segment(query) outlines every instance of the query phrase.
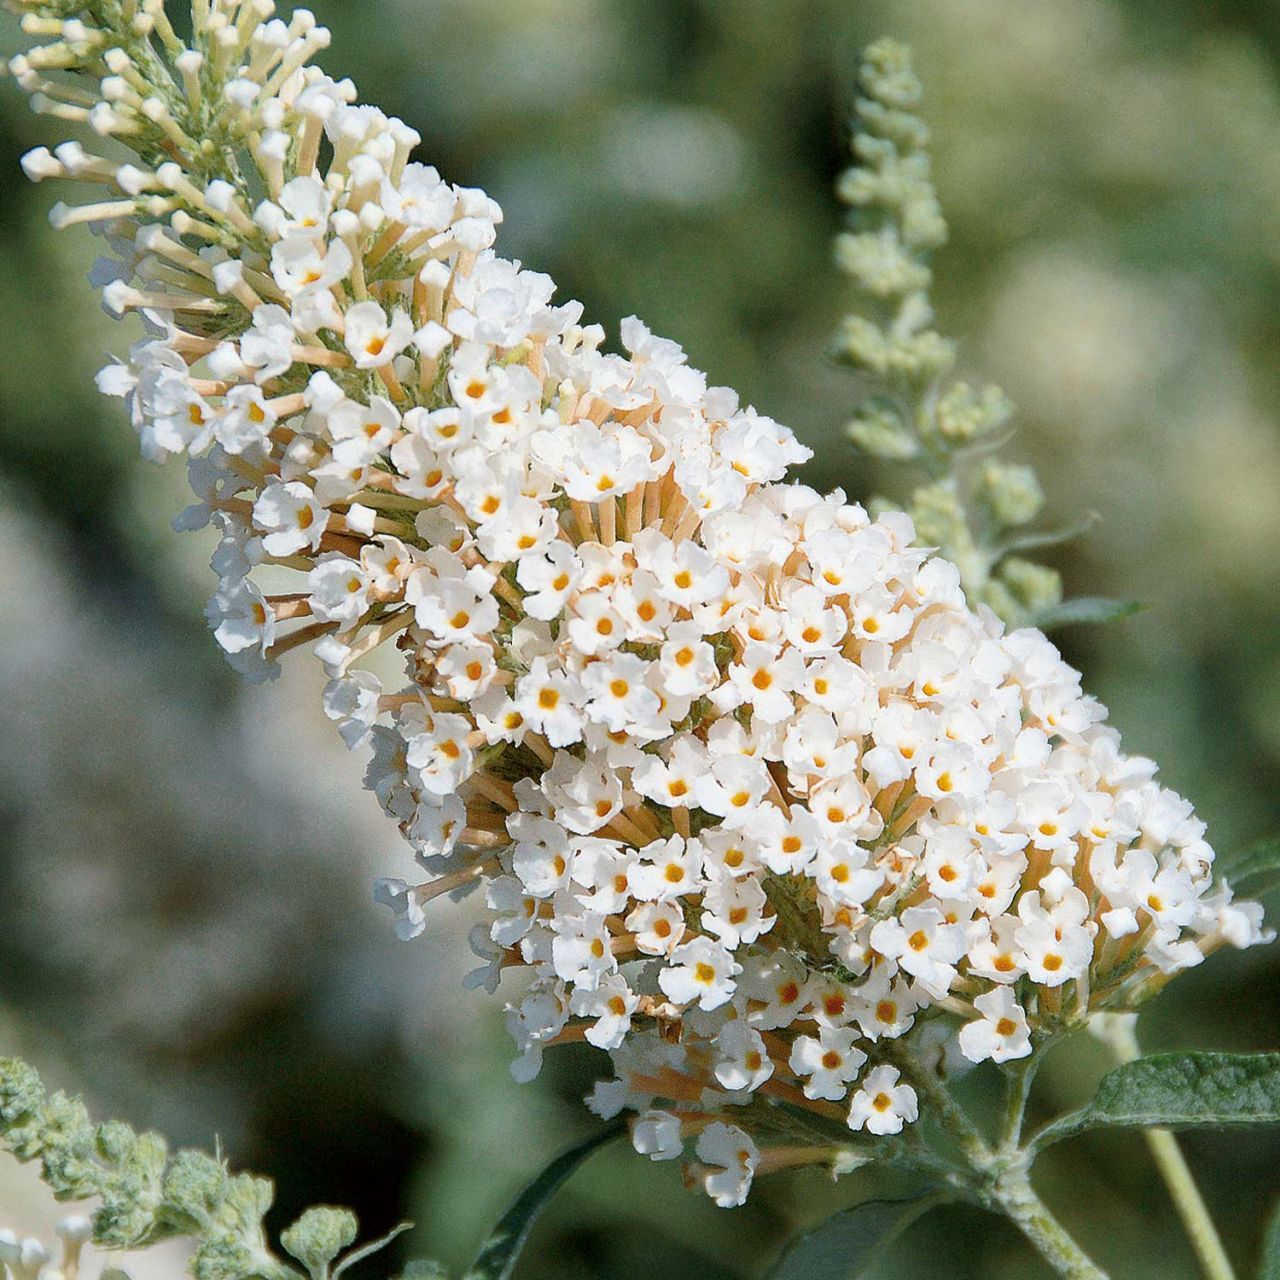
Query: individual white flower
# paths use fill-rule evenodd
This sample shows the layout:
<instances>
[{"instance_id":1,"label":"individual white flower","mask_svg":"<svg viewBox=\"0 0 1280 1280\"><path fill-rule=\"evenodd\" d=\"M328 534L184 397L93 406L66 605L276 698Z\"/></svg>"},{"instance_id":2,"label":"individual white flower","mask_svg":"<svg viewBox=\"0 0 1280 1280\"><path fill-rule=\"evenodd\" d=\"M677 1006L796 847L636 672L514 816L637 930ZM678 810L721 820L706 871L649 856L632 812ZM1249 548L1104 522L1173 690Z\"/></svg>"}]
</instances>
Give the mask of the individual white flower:
<instances>
[{"instance_id":1,"label":"individual white flower","mask_svg":"<svg viewBox=\"0 0 1280 1280\"><path fill-rule=\"evenodd\" d=\"M628 493L649 477L650 465L647 446L636 433L616 430L608 434L586 427L575 439L573 454L567 461L562 477L563 489L570 499L587 502L596 502Z\"/></svg>"},{"instance_id":2,"label":"individual white flower","mask_svg":"<svg viewBox=\"0 0 1280 1280\"><path fill-rule=\"evenodd\" d=\"M631 875L640 860L635 851L615 840L588 837L577 841L573 875L574 884L582 888L575 893L584 910L610 915L626 910L631 900Z\"/></svg>"},{"instance_id":3,"label":"individual white flower","mask_svg":"<svg viewBox=\"0 0 1280 1280\"><path fill-rule=\"evenodd\" d=\"M588 717L615 732L627 730L657 712L660 698L645 682L648 663L630 653L611 653L609 657L593 663L582 674L582 687L588 699L585 710Z\"/></svg>"},{"instance_id":4,"label":"individual white flower","mask_svg":"<svg viewBox=\"0 0 1280 1280\"><path fill-rule=\"evenodd\" d=\"M785 593L783 630L788 642L805 655L833 654L839 649L848 628L848 620L842 609L828 606L827 599L817 588L804 584L794 584Z\"/></svg>"},{"instance_id":5,"label":"individual white flower","mask_svg":"<svg viewBox=\"0 0 1280 1280\"><path fill-rule=\"evenodd\" d=\"M804 661L795 649L787 649L780 652L771 646L752 642L746 649L740 661L729 666L728 673L739 702L750 706L754 715L767 722L777 722L787 719L794 711L791 694L799 687L804 675Z\"/></svg>"},{"instance_id":6,"label":"individual white flower","mask_svg":"<svg viewBox=\"0 0 1280 1280\"><path fill-rule=\"evenodd\" d=\"M406 941L418 936L424 931L426 918L420 895L417 889L396 878L381 878L375 882L373 896L376 903L389 907L395 915L394 927L397 937Z\"/></svg>"},{"instance_id":7,"label":"individual white flower","mask_svg":"<svg viewBox=\"0 0 1280 1280\"><path fill-rule=\"evenodd\" d=\"M1022 954L1025 971L1033 981L1048 987L1056 987L1083 974L1092 958L1092 935L1082 924L1056 920L1041 904L1039 891L1032 891L1023 895L1018 902L1018 915L1023 922L1014 933L1014 939Z\"/></svg>"},{"instance_id":8,"label":"individual white flower","mask_svg":"<svg viewBox=\"0 0 1280 1280\"><path fill-rule=\"evenodd\" d=\"M807 794L828 779L856 783L857 748L832 714L816 708L807 708L787 723L783 747L783 761L788 771L791 786L799 795ZM846 812L839 822L851 820Z\"/></svg>"},{"instance_id":9,"label":"individual white flower","mask_svg":"<svg viewBox=\"0 0 1280 1280\"><path fill-rule=\"evenodd\" d=\"M959 1032L959 1045L966 1058L973 1062L991 1060L999 1063L1027 1056L1031 1051L1031 1039L1025 1014L1009 986L1001 986L975 998L974 1005L981 1017L964 1025Z\"/></svg>"},{"instance_id":10,"label":"individual white flower","mask_svg":"<svg viewBox=\"0 0 1280 1280\"><path fill-rule=\"evenodd\" d=\"M807 664L803 678L798 688L808 702L839 717L849 732L862 734L870 728L873 687L865 672L853 663L841 657L823 657Z\"/></svg>"},{"instance_id":11,"label":"individual white flower","mask_svg":"<svg viewBox=\"0 0 1280 1280\"><path fill-rule=\"evenodd\" d=\"M962 743L947 742L936 747L915 766L915 781L918 792L935 800L952 799L967 805L978 801L989 788L991 777L988 766L969 745Z\"/></svg>"},{"instance_id":12,"label":"individual white flower","mask_svg":"<svg viewBox=\"0 0 1280 1280\"><path fill-rule=\"evenodd\" d=\"M703 895L702 927L715 935L727 946L736 950L739 946L753 942L774 927L777 921L776 914L764 914L769 899L758 879L749 876L741 879L726 876L712 879Z\"/></svg>"},{"instance_id":13,"label":"individual white flower","mask_svg":"<svg viewBox=\"0 0 1280 1280\"><path fill-rule=\"evenodd\" d=\"M759 810L760 803L773 784L764 761L739 755L717 757L712 760L710 770L698 778L695 790L698 807L721 818L727 830L749 827Z\"/></svg>"},{"instance_id":14,"label":"individual white flower","mask_svg":"<svg viewBox=\"0 0 1280 1280\"><path fill-rule=\"evenodd\" d=\"M859 993L861 997L854 1010L854 1015L864 1036L874 1042L882 1037L890 1039L898 1038L911 1028L920 1004L907 982L900 977L889 981L888 977L866 983Z\"/></svg>"},{"instance_id":15,"label":"individual white flower","mask_svg":"<svg viewBox=\"0 0 1280 1280\"><path fill-rule=\"evenodd\" d=\"M309 290L325 292L346 278L351 271L352 259L350 252L342 241L336 240L327 244L307 234L293 234L278 242L272 247L271 262L272 275L280 289L292 299Z\"/></svg>"},{"instance_id":16,"label":"individual white flower","mask_svg":"<svg viewBox=\"0 0 1280 1280\"><path fill-rule=\"evenodd\" d=\"M219 645L228 653L238 653L253 648L264 653L275 636L275 614L258 588L246 578L227 585L214 594L205 612Z\"/></svg>"},{"instance_id":17,"label":"individual white flower","mask_svg":"<svg viewBox=\"0 0 1280 1280\"><path fill-rule=\"evenodd\" d=\"M850 841L835 840L823 844L819 849L813 863L812 874L820 891L834 902L844 906L860 906L867 902L884 882L884 873L878 867L868 866L868 852Z\"/></svg>"},{"instance_id":18,"label":"individual white flower","mask_svg":"<svg viewBox=\"0 0 1280 1280\"><path fill-rule=\"evenodd\" d=\"M669 901L656 901L638 905L625 919L626 926L634 936L637 949L642 955L659 956L668 956L680 945L687 930L684 916L679 904Z\"/></svg>"},{"instance_id":19,"label":"individual white flower","mask_svg":"<svg viewBox=\"0 0 1280 1280\"><path fill-rule=\"evenodd\" d=\"M481 523L477 531L477 541L482 554L491 561L500 562L518 561L545 552L557 535L559 528L554 512L532 498L519 495L507 504L499 515Z\"/></svg>"},{"instance_id":20,"label":"individual white flower","mask_svg":"<svg viewBox=\"0 0 1280 1280\"><path fill-rule=\"evenodd\" d=\"M1073 850L1075 838L1088 815L1087 808L1066 784L1054 781L1033 782L1021 790L1017 799L1018 821L1020 828L1028 834L1033 847L1064 855Z\"/></svg>"},{"instance_id":21,"label":"individual white flower","mask_svg":"<svg viewBox=\"0 0 1280 1280\"><path fill-rule=\"evenodd\" d=\"M356 561L337 552L321 555L308 575L308 587L313 615L323 621L334 621L344 626L353 625L368 605L369 583L364 568Z\"/></svg>"},{"instance_id":22,"label":"individual white flower","mask_svg":"<svg viewBox=\"0 0 1280 1280\"><path fill-rule=\"evenodd\" d=\"M582 917L562 919L552 946L553 963L557 977L586 991L595 990L605 976L616 970L616 961L611 950L611 936L602 916L590 914Z\"/></svg>"},{"instance_id":23,"label":"individual white flower","mask_svg":"<svg viewBox=\"0 0 1280 1280\"><path fill-rule=\"evenodd\" d=\"M677 834L665 840L654 842L639 849L640 860L630 874L630 883L635 897L641 901L667 901L683 897L696 890L700 882L701 864L701 846L694 840L686 841Z\"/></svg>"},{"instance_id":24,"label":"individual white flower","mask_svg":"<svg viewBox=\"0 0 1280 1280\"><path fill-rule=\"evenodd\" d=\"M533 663L528 673L518 681L515 705L527 724L544 735L553 747L563 747L580 740L585 716L580 708L578 682L565 672L552 670L546 659L539 656Z\"/></svg>"},{"instance_id":25,"label":"individual white flower","mask_svg":"<svg viewBox=\"0 0 1280 1280\"><path fill-rule=\"evenodd\" d=\"M654 576L659 593L673 605L689 608L720 595L727 585L728 577L725 567L717 563L707 550L688 540L677 545L647 529L634 542L638 564Z\"/></svg>"},{"instance_id":26,"label":"individual white flower","mask_svg":"<svg viewBox=\"0 0 1280 1280\"><path fill-rule=\"evenodd\" d=\"M854 776L846 776L838 779L821 783L809 792L808 808L826 834L835 839L849 840L874 838L883 828L883 820L880 814L872 808L872 798L863 784Z\"/></svg>"},{"instance_id":27,"label":"individual white flower","mask_svg":"<svg viewBox=\"0 0 1280 1280\"><path fill-rule=\"evenodd\" d=\"M683 735L675 740L667 759L654 755L647 756L632 772L632 785L639 794L665 807L686 807L695 801L697 781L706 767L705 749L692 735Z\"/></svg>"},{"instance_id":28,"label":"individual white flower","mask_svg":"<svg viewBox=\"0 0 1280 1280\"><path fill-rule=\"evenodd\" d=\"M659 972L658 981L663 993L678 1004L697 1003L702 1010L716 1009L732 998L735 988L734 978L742 969L723 945L706 938L696 938L675 948L671 954L669 965Z\"/></svg>"},{"instance_id":29,"label":"individual white flower","mask_svg":"<svg viewBox=\"0 0 1280 1280\"><path fill-rule=\"evenodd\" d=\"M581 567L573 550L567 543L558 541L545 548L519 560L516 571L518 584L526 593L523 604L530 617L545 620L558 616L581 574Z\"/></svg>"},{"instance_id":30,"label":"individual white flower","mask_svg":"<svg viewBox=\"0 0 1280 1280\"><path fill-rule=\"evenodd\" d=\"M900 1133L906 1123L912 1123L918 1118L918 1102L916 1092L908 1085L898 1083L900 1074L896 1068L882 1063L867 1073L853 1097L848 1118L849 1128L856 1130L864 1129L869 1133L880 1136Z\"/></svg>"},{"instance_id":31,"label":"individual white flower","mask_svg":"<svg viewBox=\"0 0 1280 1280\"><path fill-rule=\"evenodd\" d=\"M743 1129L717 1121L707 1126L699 1136L696 1146L697 1159L716 1168L703 1175L703 1186L707 1193L720 1208L737 1207L745 1202L752 1182L759 1155L756 1145Z\"/></svg>"},{"instance_id":32,"label":"individual white flower","mask_svg":"<svg viewBox=\"0 0 1280 1280\"><path fill-rule=\"evenodd\" d=\"M572 604L572 611L567 621L568 635L578 653L588 656L597 656L611 652L623 643L625 635L623 619L612 607L605 593L593 592L580 595Z\"/></svg>"},{"instance_id":33,"label":"individual white flower","mask_svg":"<svg viewBox=\"0 0 1280 1280\"><path fill-rule=\"evenodd\" d=\"M233 388L227 393L224 403L224 411L213 420L213 437L229 454L240 455L265 445L277 421L277 415L256 384L245 384Z\"/></svg>"},{"instance_id":34,"label":"individual white flower","mask_svg":"<svg viewBox=\"0 0 1280 1280\"><path fill-rule=\"evenodd\" d=\"M632 1144L637 1153L656 1161L675 1159L683 1153L683 1144L681 1136L681 1124L679 1118L672 1113L650 1108L639 1115L632 1128Z\"/></svg>"},{"instance_id":35,"label":"individual white flower","mask_svg":"<svg viewBox=\"0 0 1280 1280\"><path fill-rule=\"evenodd\" d=\"M498 621L498 607L493 597L460 578L427 578L415 575L410 584L418 589L406 591L406 596L414 606L416 622L440 644L470 643L493 630Z\"/></svg>"},{"instance_id":36,"label":"individual white flower","mask_svg":"<svg viewBox=\"0 0 1280 1280\"><path fill-rule=\"evenodd\" d=\"M778 875L805 875L826 843L823 832L810 812L801 806L794 805L789 819L776 807L763 808L752 828L752 835L756 842L758 855L768 869Z\"/></svg>"},{"instance_id":37,"label":"individual white flower","mask_svg":"<svg viewBox=\"0 0 1280 1280\"><path fill-rule=\"evenodd\" d=\"M456 793L442 796L423 795L413 814L405 832L406 837L425 863L434 858L445 858L453 852L464 832L467 817L465 805Z\"/></svg>"},{"instance_id":38,"label":"individual white flower","mask_svg":"<svg viewBox=\"0 0 1280 1280\"><path fill-rule=\"evenodd\" d=\"M957 975L956 964L966 951L965 931L963 925L948 923L944 914L935 906L924 905L907 909L900 918L880 920L872 930L870 940L873 947L915 978L934 996L940 998L949 991Z\"/></svg>"},{"instance_id":39,"label":"individual white flower","mask_svg":"<svg viewBox=\"0 0 1280 1280\"><path fill-rule=\"evenodd\" d=\"M600 759L589 754L582 761L567 752L559 752L541 780L541 790L557 821L570 831L582 835L587 835L608 825L622 807L623 788L620 780L605 767Z\"/></svg>"},{"instance_id":40,"label":"individual white flower","mask_svg":"<svg viewBox=\"0 0 1280 1280\"><path fill-rule=\"evenodd\" d=\"M389 177L383 180L380 201L384 212L389 220L420 230L441 231L451 223L457 202L457 196L452 187L442 181L438 172L434 167L413 163L406 166L398 181L394 184Z\"/></svg>"},{"instance_id":41,"label":"individual white flower","mask_svg":"<svg viewBox=\"0 0 1280 1280\"><path fill-rule=\"evenodd\" d=\"M805 1097L841 1101L847 1093L849 1082L855 1078L866 1060L866 1054L854 1046L858 1030L848 1027L821 1026L817 1037L802 1035L793 1042L789 1062L790 1069L798 1076L807 1077L804 1086Z\"/></svg>"},{"instance_id":42,"label":"individual white flower","mask_svg":"<svg viewBox=\"0 0 1280 1280\"><path fill-rule=\"evenodd\" d=\"M275 202L284 217L270 219L277 234L284 236L300 233L322 238L327 230L328 219L333 206L331 195L320 180L313 176L307 175L294 178L285 184ZM259 217L264 212L260 208Z\"/></svg>"},{"instance_id":43,"label":"individual white flower","mask_svg":"<svg viewBox=\"0 0 1280 1280\"><path fill-rule=\"evenodd\" d=\"M764 867L758 856L758 843L749 832L728 831L723 828L708 828L699 837L707 865L714 868L726 878L736 878L752 876Z\"/></svg>"},{"instance_id":44,"label":"individual white flower","mask_svg":"<svg viewBox=\"0 0 1280 1280\"><path fill-rule=\"evenodd\" d=\"M529 727L513 699L502 688L494 688L478 697L472 706L478 730L490 745L503 741L517 746L522 742Z\"/></svg>"},{"instance_id":45,"label":"individual white flower","mask_svg":"<svg viewBox=\"0 0 1280 1280\"><path fill-rule=\"evenodd\" d=\"M312 490L299 480L285 483L270 481L253 506L254 525L264 532L263 548L270 555L284 558L305 550L316 551L328 523L328 514L318 502Z\"/></svg>"},{"instance_id":46,"label":"individual white flower","mask_svg":"<svg viewBox=\"0 0 1280 1280\"><path fill-rule=\"evenodd\" d=\"M708 692L720 682L720 675L712 646L703 640L701 629L695 622L679 622L666 629L666 637L659 654L660 669L664 687L675 696L699 696Z\"/></svg>"},{"instance_id":47,"label":"individual white flower","mask_svg":"<svg viewBox=\"0 0 1280 1280\"><path fill-rule=\"evenodd\" d=\"M636 570L625 583L619 585L611 593L612 604L624 620L627 640L637 643L657 643L673 634L673 606L659 593L657 579L645 570ZM665 691L676 697L689 696L692 691L684 687L689 681L671 683L666 678L667 670L664 665L661 669Z\"/></svg>"},{"instance_id":48,"label":"individual white flower","mask_svg":"<svg viewBox=\"0 0 1280 1280\"><path fill-rule=\"evenodd\" d=\"M326 427L334 443L334 458L345 466L356 467L371 464L394 442L401 425L401 416L392 403L383 396L372 395L368 406L345 398L325 414Z\"/></svg>"},{"instance_id":49,"label":"individual white flower","mask_svg":"<svg viewBox=\"0 0 1280 1280\"><path fill-rule=\"evenodd\" d=\"M436 671L448 688L449 696L464 702L471 703L486 691L497 674L494 651L489 645L477 643L451 645L441 651L436 662Z\"/></svg>"},{"instance_id":50,"label":"individual white flower","mask_svg":"<svg viewBox=\"0 0 1280 1280\"><path fill-rule=\"evenodd\" d=\"M386 366L408 346L414 336L414 326L406 312L394 309L389 320L384 308L378 303L370 301L356 304L348 309L345 316L344 342L358 368L371 369Z\"/></svg>"},{"instance_id":51,"label":"individual white flower","mask_svg":"<svg viewBox=\"0 0 1280 1280\"><path fill-rule=\"evenodd\" d=\"M269 304L258 307L254 312L250 326L241 336L239 343L239 360L252 369L255 382L260 386L286 372L293 363L292 349L296 340L290 313L280 306Z\"/></svg>"},{"instance_id":52,"label":"individual white flower","mask_svg":"<svg viewBox=\"0 0 1280 1280\"><path fill-rule=\"evenodd\" d=\"M975 849L967 831L950 826L928 830L923 868L929 890L938 900L970 900L975 882L987 867Z\"/></svg>"},{"instance_id":53,"label":"individual white flower","mask_svg":"<svg viewBox=\"0 0 1280 1280\"><path fill-rule=\"evenodd\" d=\"M354 749L367 741L373 724L379 713L379 701L382 691L382 682L371 672L358 669L345 678L329 680L323 695L323 707L326 715L338 723L339 731L348 749Z\"/></svg>"},{"instance_id":54,"label":"individual white flower","mask_svg":"<svg viewBox=\"0 0 1280 1280\"><path fill-rule=\"evenodd\" d=\"M432 795L449 796L456 792L459 786L473 772L474 754L466 741L472 724L465 716L435 712L430 716L420 731L406 737L406 763L415 773L415 777L422 789Z\"/></svg>"},{"instance_id":55,"label":"individual white flower","mask_svg":"<svg viewBox=\"0 0 1280 1280\"><path fill-rule=\"evenodd\" d=\"M1017 935L1022 924L1016 916L1002 915L990 919L984 928L980 928L970 946L967 957L971 971L994 982L1006 984L1015 982L1025 971L1025 961Z\"/></svg>"},{"instance_id":56,"label":"individual white flower","mask_svg":"<svg viewBox=\"0 0 1280 1280\"><path fill-rule=\"evenodd\" d=\"M806 1001L807 974L802 963L788 952L779 950L766 957L749 954L744 970L742 983L749 996L760 1003L749 1010L748 1018L751 1024L764 1032L788 1025L796 1018Z\"/></svg>"},{"instance_id":57,"label":"individual white flower","mask_svg":"<svg viewBox=\"0 0 1280 1280\"><path fill-rule=\"evenodd\" d=\"M508 1005L506 1010L508 1030L516 1042L520 1055L511 1065L512 1076L519 1082L528 1082L536 1077L541 1068L544 1044L562 1031L568 1016L567 1003L559 990L535 983L518 1005Z\"/></svg>"},{"instance_id":58,"label":"individual white flower","mask_svg":"<svg viewBox=\"0 0 1280 1280\"><path fill-rule=\"evenodd\" d=\"M602 979L594 990L576 988L570 999L570 1009L577 1016L595 1019L592 1025L586 1029L585 1035L588 1042L600 1049L615 1049L622 1043L631 1026L631 1017L640 1001L621 975L613 974Z\"/></svg>"}]
</instances>

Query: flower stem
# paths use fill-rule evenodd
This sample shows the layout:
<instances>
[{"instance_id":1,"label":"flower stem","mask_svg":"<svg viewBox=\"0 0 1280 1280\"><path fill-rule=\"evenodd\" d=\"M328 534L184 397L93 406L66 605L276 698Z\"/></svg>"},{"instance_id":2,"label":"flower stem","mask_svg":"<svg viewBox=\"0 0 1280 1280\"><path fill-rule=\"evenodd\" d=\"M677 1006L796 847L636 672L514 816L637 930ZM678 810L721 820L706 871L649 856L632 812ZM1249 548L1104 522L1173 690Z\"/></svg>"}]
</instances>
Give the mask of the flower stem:
<instances>
[{"instance_id":1,"label":"flower stem","mask_svg":"<svg viewBox=\"0 0 1280 1280\"><path fill-rule=\"evenodd\" d=\"M931 1113L956 1142L973 1175L968 1187L986 1207L1003 1212L1063 1280L1108 1280L1107 1274L1094 1264L1036 1194L1029 1177L1027 1156L1017 1148L1016 1138L1032 1074L1032 1066L1016 1069L1000 1150L993 1150L942 1082L910 1054L904 1054L898 1059L906 1075L929 1103Z\"/></svg>"},{"instance_id":2,"label":"flower stem","mask_svg":"<svg viewBox=\"0 0 1280 1280\"><path fill-rule=\"evenodd\" d=\"M1057 1273L1066 1280L1107 1280L1106 1273L1094 1264L1052 1214L1034 1190L1024 1168L1016 1168L997 1179L992 1194L995 1202Z\"/></svg>"},{"instance_id":3,"label":"flower stem","mask_svg":"<svg viewBox=\"0 0 1280 1280\"><path fill-rule=\"evenodd\" d=\"M1006 1068L1006 1105L1000 1136L1001 1150L1012 1150L1018 1147L1021 1137L1028 1099L1039 1063L1039 1055L1032 1053L1027 1056L1008 1064Z\"/></svg>"},{"instance_id":4,"label":"flower stem","mask_svg":"<svg viewBox=\"0 0 1280 1280\"><path fill-rule=\"evenodd\" d=\"M1168 1129L1145 1129L1144 1137L1173 1201L1206 1280L1236 1280L1235 1272L1190 1169L1174 1135ZM1141 1053L1135 1033L1136 1015L1113 1015L1099 1029L1098 1034L1111 1048L1118 1062L1122 1065L1137 1059Z\"/></svg>"}]
</instances>

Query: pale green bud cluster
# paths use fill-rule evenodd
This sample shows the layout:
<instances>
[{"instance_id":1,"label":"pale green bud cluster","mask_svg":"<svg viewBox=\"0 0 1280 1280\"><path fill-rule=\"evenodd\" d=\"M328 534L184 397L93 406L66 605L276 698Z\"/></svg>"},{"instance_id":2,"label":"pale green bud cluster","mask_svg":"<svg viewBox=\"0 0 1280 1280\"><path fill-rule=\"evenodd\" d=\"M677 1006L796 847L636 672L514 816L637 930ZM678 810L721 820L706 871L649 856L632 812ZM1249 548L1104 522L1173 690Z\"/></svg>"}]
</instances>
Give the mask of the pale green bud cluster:
<instances>
[{"instance_id":1,"label":"pale green bud cluster","mask_svg":"<svg viewBox=\"0 0 1280 1280\"><path fill-rule=\"evenodd\" d=\"M1063 596L1057 572L1008 554L1019 546L1046 545L1059 539L1055 534L1015 534L1042 514L1045 494L1031 469L983 457L999 445L1014 408L999 387L949 380L956 362L956 344L933 327L931 253L946 242L947 230L931 178L928 129L917 114L922 92L904 46L887 39L868 48L859 76L852 167L838 180L838 195L851 208L850 229L836 237L836 267L854 283L861 307L841 321L834 339L835 357L881 385L856 409L845 430L861 451L887 461L912 461L926 468L929 478L905 504L923 544L936 547L959 567L969 601L987 605L1011 626L1046 621Z\"/></svg>"},{"instance_id":2,"label":"pale green bud cluster","mask_svg":"<svg viewBox=\"0 0 1280 1280\"><path fill-rule=\"evenodd\" d=\"M358 1225L355 1215L348 1210L322 1206L307 1210L293 1225L281 1234L281 1246L292 1256L302 1263L313 1276L325 1275L336 1257L356 1241Z\"/></svg>"},{"instance_id":3,"label":"pale green bud cluster","mask_svg":"<svg viewBox=\"0 0 1280 1280\"><path fill-rule=\"evenodd\" d=\"M139 1133L121 1122L93 1123L80 1099L47 1093L34 1069L15 1058L0 1060L0 1143L23 1162L40 1161L43 1179L58 1201L98 1200L89 1238L92 1245L105 1250L141 1249L171 1237L191 1237L197 1245L190 1267L197 1280L303 1280L302 1273L273 1254L262 1222L273 1201L272 1182L247 1174L232 1174L222 1160L191 1149L171 1155L165 1140L155 1133ZM334 1260L354 1243L358 1230L355 1215L344 1209L321 1207L308 1210L280 1236L281 1247L301 1263L312 1280L326 1280L344 1267ZM358 1261L385 1241L352 1252L348 1261ZM442 1273L428 1269L415 1273L420 1280Z\"/></svg>"},{"instance_id":4,"label":"pale green bud cluster","mask_svg":"<svg viewBox=\"0 0 1280 1280\"><path fill-rule=\"evenodd\" d=\"M1039 515L1044 505L1045 497L1035 472L1028 466L1003 463L989 458L978 469L975 479L974 498L995 528L1003 530L1029 523Z\"/></svg>"},{"instance_id":5,"label":"pale green bud cluster","mask_svg":"<svg viewBox=\"0 0 1280 1280\"><path fill-rule=\"evenodd\" d=\"M954 383L937 401L935 416L938 433L951 447L958 447L972 443L996 431L1007 423L1013 412L1013 406L999 387L989 384L977 391L964 381Z\"/></svg>"}]
</instances>

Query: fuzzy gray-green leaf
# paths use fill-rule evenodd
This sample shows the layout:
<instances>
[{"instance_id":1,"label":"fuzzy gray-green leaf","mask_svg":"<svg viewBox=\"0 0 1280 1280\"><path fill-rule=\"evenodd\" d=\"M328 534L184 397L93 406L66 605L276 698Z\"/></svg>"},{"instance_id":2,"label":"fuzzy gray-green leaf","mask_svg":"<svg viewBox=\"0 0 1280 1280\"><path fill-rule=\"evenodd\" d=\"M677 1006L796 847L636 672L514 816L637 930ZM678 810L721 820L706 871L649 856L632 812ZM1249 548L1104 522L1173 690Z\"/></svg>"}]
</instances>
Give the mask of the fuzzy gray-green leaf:
<instances>
[{"instance_id":1,"label":"fuzzy gray-green leaf","mask_svg":"<svg viewBox=\"0 0 1280 1280\"><path fill-rule=\"evenodd\" d=\"M1250 1055L1207 1052L1155 1054L1119 1067L1104 1076L1093 1099L1085 1107L1054 1122L1041 1131L1034 1142L1037 1149L1096 1126L1165 1128L1214 1127L1280 1123L1280 1053Z\"/></svg>"},{"instance_id":2,"label":"fuzzy gray-green leaf","mask_svg":"<svg viewBox=\"0 0 1280 1280\"><path fill-rule=\"evenodd\" d=\"M1067 625L1109 623L1134 615L1148 607L1144 602L1119 600L1101 597L1075 597L1039 612L1031 621L1042 630L1048 630Z\"/></svg>"},{"instance_id":3,"label":"fuzzy gray-green leaf","mask_svg":"<svg viewBox=\"0 0 1280 1280\"><path fill-rule=\"evenodd\" d=\"M1223 860L1221 870L1233 887L1255 893L1264 891L1272 886L1280 875L1280 835L1262 840L1242 851Z\"/></svg>"}]
</instances>

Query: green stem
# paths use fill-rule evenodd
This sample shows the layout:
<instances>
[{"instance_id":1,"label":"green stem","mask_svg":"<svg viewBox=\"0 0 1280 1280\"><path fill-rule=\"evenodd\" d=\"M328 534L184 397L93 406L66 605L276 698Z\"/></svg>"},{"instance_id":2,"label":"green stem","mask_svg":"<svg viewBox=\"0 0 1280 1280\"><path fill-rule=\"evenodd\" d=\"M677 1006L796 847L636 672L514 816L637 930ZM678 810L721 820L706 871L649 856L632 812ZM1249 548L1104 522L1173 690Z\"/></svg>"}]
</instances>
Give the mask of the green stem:
<instances>
[{"instance_id":1,"label":"green stem","mask_svg":"<svg viewBox=\"0 0 1280 1280\"><path fill-rule=\"evenodd\" d=\"M1107 1280L1106 1273L1094 1264L1052 1214L1034 1190L1023 1166L1016 1166L996 1180L991 1193L995 1202L1057 1273L1066 1280Z\"/></svg>"},{"instance_id":2,"label":"green stem","mask_svg":"<svg viewBox=\"0 0 1280 1280\"><path fill-rule=\"evenodd\" d=\"M1000 1139L1002 1151L1016 1150L1020 1142L1028 1098L1039 1062L1039 1053L1033 1052L1025 1057L1011 1062L1006 1068L1007 1091L1006 1096L1006 1109Z\"/></svg>"},{"instance_id":3,"label":"green stem","mask_svg":"<svg viewBox=\"0 0 1280 1280\"><path fill-rule=\"evenodd\" d=\"M1143 1135L1170 1194L1206 1280L1236 1280L1235 1272L1190 1169L1174 1135L1168 1129L1146 1129ZM1120 1064L1135 1061L1141 1054L1135 1031L1136 1015L1111 1015L1100 1033Z\"/></svg>"},{"instance_id":4,"label":"green stem","mask_svg":"<svg viewBox=\"0 0 1280 1280\"><path fill-rule=\"evenodd\" d=\"M994 1152L943 1083L908 1052L894 1058L926 1102L932 1114L958 1145L973 1175L969 1180L969 1188L986 1207L1004 1212L1053 1270L1065 1280L1108 1280L1107 1274L1094 1264L1036 1194L1030 1182L1026 1156L1017 1148L1017 1135L1033 1070L1030 1066L1017 1069L1011 1082L1010 1103L1000 1149Z\"/></svg>"}]
</instances>

